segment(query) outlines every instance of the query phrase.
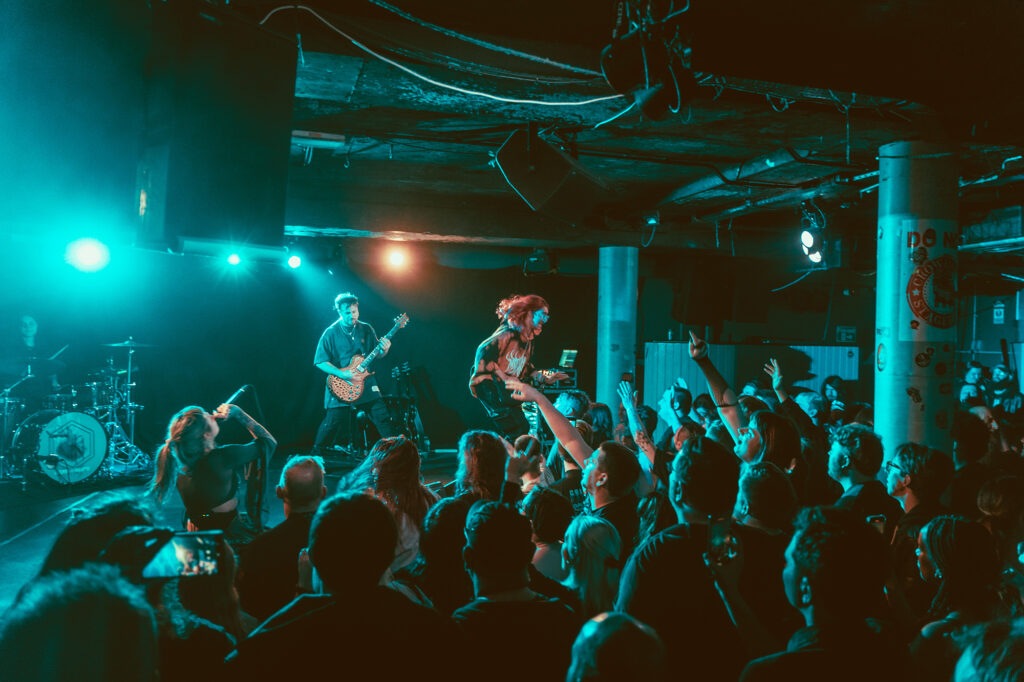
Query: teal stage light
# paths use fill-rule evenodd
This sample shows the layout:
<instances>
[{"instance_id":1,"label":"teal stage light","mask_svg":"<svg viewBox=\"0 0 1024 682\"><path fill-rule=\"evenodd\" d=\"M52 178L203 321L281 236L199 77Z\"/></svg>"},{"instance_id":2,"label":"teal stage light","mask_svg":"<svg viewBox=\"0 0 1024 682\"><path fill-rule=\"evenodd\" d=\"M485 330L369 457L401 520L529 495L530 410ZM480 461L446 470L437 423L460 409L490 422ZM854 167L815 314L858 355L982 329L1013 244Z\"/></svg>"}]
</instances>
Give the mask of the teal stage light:
<instances>
[{"instance_id":1,"label":"teal stage light","mask_svg":"<svg viewBox=\"0 0 1024 682\"><path fill-rule=\"evenodd\" d=\"M65 254L66 262L82 272L94 272L104 269L110 262L110 253L108 247L100 241L93 238L82 238L68 244Z\"/></svg>"}]
</instances>

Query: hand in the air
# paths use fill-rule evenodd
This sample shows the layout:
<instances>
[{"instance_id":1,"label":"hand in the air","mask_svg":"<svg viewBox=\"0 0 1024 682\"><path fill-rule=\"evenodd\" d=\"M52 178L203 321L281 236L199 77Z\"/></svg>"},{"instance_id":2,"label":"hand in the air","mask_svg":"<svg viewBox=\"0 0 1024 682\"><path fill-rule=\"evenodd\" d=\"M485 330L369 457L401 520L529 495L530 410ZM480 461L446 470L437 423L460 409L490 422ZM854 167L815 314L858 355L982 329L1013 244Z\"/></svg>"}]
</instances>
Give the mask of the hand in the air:
<instances>
[{"instance_id":1,"label":"hand in the air","mask_svg":"<svg viewBox=\"0 0 1024 682\"><path fill-rule=\"evenodd\" d=\"M523 402L536 402L542 395L536 388L528 384L515 380L509 380L505 382L506 389L509 390L513 399Z\"/></svg>"},{"instance_id":2,"label":"hand in the air","mask_svg":"<svg viewBox=\"0 0 1024 682\"><path fill-rule=\"evenodd\" d=\"M631 382L623 380L619 382L617 392L623 404L627 409L636 406L637 398L637 394L634 390Z\"/></svg>"},{"instance_id":3,"label":"hand in the air","mask_svg":"<svg viewBox=\"0 0 1024 682\"><path fill-rule=\"evenodd\" d=\"M772 388L777 391L783 389L783 375L779 366L777 359L771 358L764 366L764 370L772 379Z\"/></svg>"},{"instance_id":4,"label":"hand in the air","mask_svg":"<svg viewBox=\"0 0 1024 682\"><path fill-rule=\"evenodd\" d=\"M693 331L689 331L690 337L689 351L690 355L693 360L699 360L705 358L708 353L708 347L706 342L698 337Z\"/></svg>"}]
</instances>

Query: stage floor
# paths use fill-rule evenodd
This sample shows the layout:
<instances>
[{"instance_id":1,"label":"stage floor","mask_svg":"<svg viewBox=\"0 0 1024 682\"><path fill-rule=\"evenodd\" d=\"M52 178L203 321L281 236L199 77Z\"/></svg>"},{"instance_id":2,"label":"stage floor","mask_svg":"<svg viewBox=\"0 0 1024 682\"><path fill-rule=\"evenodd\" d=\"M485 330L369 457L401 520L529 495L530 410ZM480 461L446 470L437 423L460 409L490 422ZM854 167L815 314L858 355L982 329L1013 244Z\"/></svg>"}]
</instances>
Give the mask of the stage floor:
<instances>
[{"instance_id":1,"label":"stage floor","mask_svg":"<svg viewBox=\"0 0 1024 682\"><path fill-rule=\"evenodd\" d=\"M0 613L7 609L20 588L37 573L54 540L67 522L72 510L89 502L106 491L124 489L143 496L151 474L145 470L136 470L63 486L41 475L27 480L0 480ZM422 463L422 480L443 495L441 489L451 482L456 467L455 450L438 450L431 451ZM270 464L266 507L270 526L280 523L283 518L282 507L273 492L287 455L276 454ZM171 528L180 529L183 509L176 494L159 511L158 523ZM339 479L354 468L355 461L327 459L327 490L332 494L336 491Z\"/></svg>"}]
</instances>

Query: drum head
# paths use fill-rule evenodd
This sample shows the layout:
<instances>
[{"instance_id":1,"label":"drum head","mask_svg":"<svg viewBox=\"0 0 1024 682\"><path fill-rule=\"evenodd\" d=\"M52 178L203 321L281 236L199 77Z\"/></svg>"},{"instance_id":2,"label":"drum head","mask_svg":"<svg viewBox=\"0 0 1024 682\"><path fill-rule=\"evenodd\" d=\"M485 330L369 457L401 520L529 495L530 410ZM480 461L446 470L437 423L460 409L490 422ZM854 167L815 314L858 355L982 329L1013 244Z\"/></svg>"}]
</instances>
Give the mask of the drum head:
<instances>
[{"instance_id":1,"label":"drum head","mask_svg":"<svg viewBox=\"0 0 1024 682\"><path fill-rule=\"evenodd\" d=\"M108 440L107 435L99 421L90 415L75 412L60 414L52 410L46 410L32 415L20 425L14 439L14 445L29 458L34 458L38 469L45 475L61 484L77 483L93 475L103 462L107 452Z\"/></svg>"}]
</instances>

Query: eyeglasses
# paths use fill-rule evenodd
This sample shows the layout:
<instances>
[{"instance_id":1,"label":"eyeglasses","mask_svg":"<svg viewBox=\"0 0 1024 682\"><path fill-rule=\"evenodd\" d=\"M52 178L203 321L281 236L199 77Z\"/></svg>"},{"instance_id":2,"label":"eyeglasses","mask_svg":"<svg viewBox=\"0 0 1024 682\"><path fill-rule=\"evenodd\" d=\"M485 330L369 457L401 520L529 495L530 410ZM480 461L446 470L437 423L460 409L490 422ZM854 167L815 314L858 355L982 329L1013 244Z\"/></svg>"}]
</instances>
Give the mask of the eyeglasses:
<instances>
[{"instance_id":1,"label":"eyeglasses","mask_svg":"<svg viewBox=\"0 0 1024 682\"><path fill-rule=\"evenodd\" d=\"M891 470L897 472L901 476L905 476L907 475L894 461L890 461L885 464L886 469Z\"/></svg>"}]
</instances>

